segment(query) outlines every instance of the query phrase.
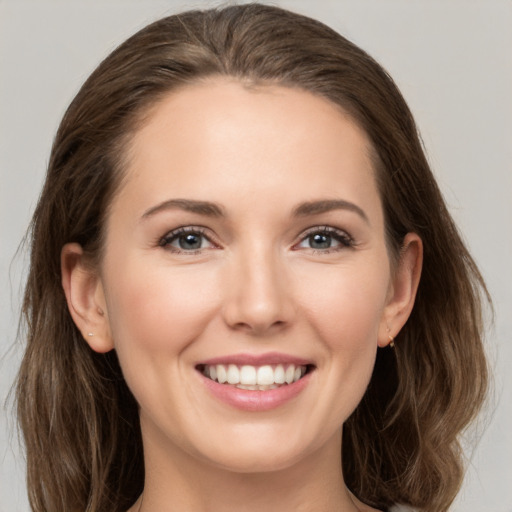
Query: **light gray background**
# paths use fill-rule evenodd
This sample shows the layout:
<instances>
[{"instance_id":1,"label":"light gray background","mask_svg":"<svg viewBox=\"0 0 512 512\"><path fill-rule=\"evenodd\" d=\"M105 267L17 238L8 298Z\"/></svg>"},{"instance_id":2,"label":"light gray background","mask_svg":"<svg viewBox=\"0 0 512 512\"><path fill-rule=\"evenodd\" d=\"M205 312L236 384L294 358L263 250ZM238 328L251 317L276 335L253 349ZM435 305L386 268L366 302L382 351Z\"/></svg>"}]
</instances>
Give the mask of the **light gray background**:
<instances>
[{"instance_id":1,"label":"light gray background","mask_svg":"<svg viewBox=\"0 0 512 512\"><path fill-rule=\"evenodd\" d=\"M354 41L379 60L397 81L416 116L432 164L450 208L486 278L496 306L496 323L488 338L489 351L496 376L494 398L486 413L489 425L473 455L463 490L453 510L457 512L512 512L512 293L512 2L508 0L333 0L329 1L291 0L273 2L322 20ZM0 0L0 401L5 401L19 362L21 350L14 344L24 268L25 253L14 256L30 217L41 186L52 139L64 110L88 74L118 43L153 19L181 9L213 5L206 1L98 1ZM24 462L17 446L13 417L9 407L0 410L0 512L28 511L24 485Z\"/></svg>"}]
</instances>

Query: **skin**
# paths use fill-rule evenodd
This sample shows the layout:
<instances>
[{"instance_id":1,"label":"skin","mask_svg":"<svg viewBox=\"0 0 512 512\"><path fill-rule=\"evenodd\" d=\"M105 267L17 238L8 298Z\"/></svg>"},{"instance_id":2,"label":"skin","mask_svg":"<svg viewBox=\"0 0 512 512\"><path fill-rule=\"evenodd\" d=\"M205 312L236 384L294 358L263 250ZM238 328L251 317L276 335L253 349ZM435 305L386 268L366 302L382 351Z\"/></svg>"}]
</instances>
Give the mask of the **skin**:
<instances>
[{"instance_id":1,"label":"skin","mask_svg":"<svg viewBox=\"0 0 512 512\"><path fill-rule=\"evenodd\" d=\"M117 351L126 381L139 404L147 476L143 496L130 510L261 511L339 511L372 510L354 498L344 486L341 471L341 426L358 404L368 384L378 347L385 347L405 323L412 308L421 269L422 242L414 233L406 236L398 267L392 269L384 235L384 219L366 135L337 106L305 91L274 86L246 87L236 81L218 78L171 93L156 106L132 141L128 168L120 192L115 196L107 223L106 245L100 268L92 270L85 264L80 246L68 243L62 250L63 285L73 319L95 352ZM307 385L295 398L269 411L244 411L217 400L206 388L195 366L206 359L234 354L263 354L272 351L303 358L315 365ZM174 207L154 208L175 199L216 202L224 216L211 216ZM293 214L299 204L320 200L342 200L351 206L297 216ZM199 250L179 249L180 239L168 234L183 225L195 230L202 246ZM323 239L330 247L316 245L310 236L327 226L332 230Z\"/></svg>"}]
</instances>

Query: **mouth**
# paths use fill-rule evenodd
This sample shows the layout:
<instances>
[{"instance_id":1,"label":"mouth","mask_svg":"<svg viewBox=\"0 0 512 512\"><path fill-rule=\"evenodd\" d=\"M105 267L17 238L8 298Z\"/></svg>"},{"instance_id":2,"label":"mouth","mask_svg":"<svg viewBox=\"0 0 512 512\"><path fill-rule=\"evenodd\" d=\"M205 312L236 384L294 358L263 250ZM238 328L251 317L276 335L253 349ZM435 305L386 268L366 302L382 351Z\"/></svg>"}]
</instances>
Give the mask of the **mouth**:
<instances>
[{"instance_id":1,"label":"mouth","mask_svg":"<svg viewBox=\"0 0 512 512\"><path fill-rule=\"evenodd\" d=\"M282 364L276 364L252 365L245 364L241 365L235 364L200 364L196 366L197 370L208 379L217 383L243 390L254 391L266 391L276 389L296 383L314 370L314 365L308 364L301 364L286 363Z\"/></svg>"},{"instance_id":2,"label":"mouth","mask_svg":"<svg viewBox=\"0 0 512 512\"><path fill-rule=\"evenodd\" d=\"M217 357L196 364L195 368L210 394L220 401L239 410L249 412L264 412L295 402L296 398L304 393L311 381L311 374L316 370L316 366L311 361L288 354L273 352L269 352L262 354L240 353Z\"/></svg>"}]
</instances>

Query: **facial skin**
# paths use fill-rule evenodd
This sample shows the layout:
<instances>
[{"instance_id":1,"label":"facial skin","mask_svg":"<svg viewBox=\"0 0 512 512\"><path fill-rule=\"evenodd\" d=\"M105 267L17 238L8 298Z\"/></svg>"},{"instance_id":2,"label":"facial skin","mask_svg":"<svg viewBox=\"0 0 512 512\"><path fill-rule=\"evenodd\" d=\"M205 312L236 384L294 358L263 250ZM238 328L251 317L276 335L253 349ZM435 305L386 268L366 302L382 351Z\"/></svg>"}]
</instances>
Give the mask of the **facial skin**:
<instances>
[{"instance_id":1,"label":"facial skin","mask_svg":"<svg viewBox=\"0 0 512 512\"><path fill-rule=\"evenodd\" d=\"M404 324L412 308L421 265L421 241L414 234L407 235L399 267L392 269L386 245L383 214L370 157L367 137L343 112L326 100L303 91L274 86L245 87L239 83L219 78L171 93L157 105L132 142L127 173L108 218L105 252L100 268L93 272L83 264L80 246L71 243L63 249L63 283L74 320L94 351L116 350L128 385L139 403L147 476L144 504L161 509L164 493L157 483L172 474L186 489L194 486L186 470L221 487L220 475L304 475L311 488L314 478L342 482L340 456L341 426L361 400L369 381L378 347L387 345ZM197 366L216 358L266 356L270 353L308 361L307 383L291 398L268 409L247 410L226 402L211 392ZM345 492L325 492L344 510L356 510ZM190 201L214 203L216 207L189 212ZM336 207L310 209L303 205L338 200Z\"/></svg>"}]
</instances>

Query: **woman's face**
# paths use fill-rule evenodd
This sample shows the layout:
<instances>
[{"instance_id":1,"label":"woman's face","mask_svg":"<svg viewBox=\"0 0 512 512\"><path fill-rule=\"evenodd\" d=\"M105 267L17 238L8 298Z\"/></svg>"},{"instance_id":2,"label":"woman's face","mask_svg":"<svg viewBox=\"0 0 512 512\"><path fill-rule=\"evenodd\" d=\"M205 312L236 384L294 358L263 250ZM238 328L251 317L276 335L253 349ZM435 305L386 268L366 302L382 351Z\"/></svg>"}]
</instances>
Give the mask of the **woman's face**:
<instances>
[{"instance_id":1,"label":"woman's face","mask_svg":"<svg viewBox=\"0 0 512 512\"><path fill-rule=\"evenodd\" d=\"M88 340L96 350L116 349L127 383L138 401L145 449L184 455L216 466L244 472L285 468L327 447L339 447L342 424L358 404L370 379L378 346L388 342L388 327L396 333L405 320L397 317L403 284L397 286L386 248L382 207L374 176L367 137L343 112L326 100L300 90L274 86L245 87L236 82L218 79L171 93L157 105L131 144L128 169L119 194L115 197L107 223L106 249L93 300L103 308L107 330Z\"/></svg>"}]
</instances>

